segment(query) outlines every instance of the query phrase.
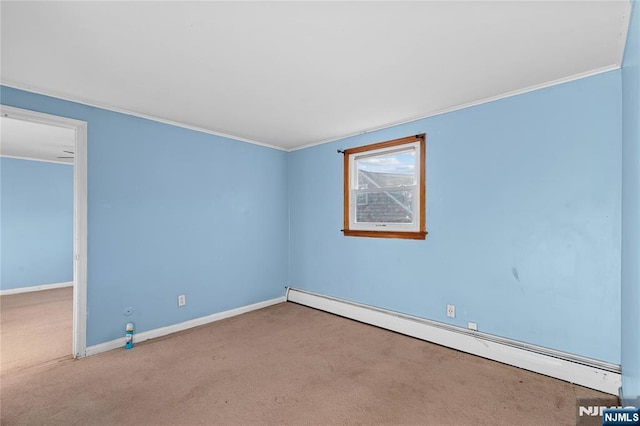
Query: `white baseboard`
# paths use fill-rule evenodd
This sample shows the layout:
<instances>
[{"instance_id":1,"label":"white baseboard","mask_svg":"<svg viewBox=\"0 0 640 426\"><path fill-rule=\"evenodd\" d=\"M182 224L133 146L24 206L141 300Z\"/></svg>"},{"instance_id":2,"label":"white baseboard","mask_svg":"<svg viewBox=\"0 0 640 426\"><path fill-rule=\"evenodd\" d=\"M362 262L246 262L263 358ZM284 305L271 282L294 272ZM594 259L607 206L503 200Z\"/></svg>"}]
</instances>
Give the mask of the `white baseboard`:
<instances>
[{"instance_id":1,"label":"white baseboard","mask_svg":"<svg viewBox=\"0 0 640 426\"><path fill-rule=\"evenodd\" d=\"M277 298L244 306L226 311L163 327L134 334L134 344L180 331L203 325L242 314L267 307L276 304L285 302L286 298L283 296ZM124 347L125 343L125 336L117 339L91 346L86 348L85 356L89 356L94 355L111 350Z\"/></svg>"},{"instance_id":2,"label":"white baseboard","mask_svg":"<svg viewBox=\"0 0 640 426\"><path fill-rule=\"evenodd\" d=\"M0 296L18 294L31 292L48 290L74 286L73 285L73 282L60 282L62 283L57 283L24 287L16 288L12 289L0 290Z\"/></svg>"},{"instance_id":3,"label":"white baseboard","mask_svg":"<svg viewBox=\"0 0 640 426\"><path fill-rule=\"evenodd\" d=\"M290 288L286 294L286 300L335 314L437 344L503 363L618 396L621 383L620 365L613 364L500 337L438 322L416 317L301 290Z\"/></svg>"}]
</instances>

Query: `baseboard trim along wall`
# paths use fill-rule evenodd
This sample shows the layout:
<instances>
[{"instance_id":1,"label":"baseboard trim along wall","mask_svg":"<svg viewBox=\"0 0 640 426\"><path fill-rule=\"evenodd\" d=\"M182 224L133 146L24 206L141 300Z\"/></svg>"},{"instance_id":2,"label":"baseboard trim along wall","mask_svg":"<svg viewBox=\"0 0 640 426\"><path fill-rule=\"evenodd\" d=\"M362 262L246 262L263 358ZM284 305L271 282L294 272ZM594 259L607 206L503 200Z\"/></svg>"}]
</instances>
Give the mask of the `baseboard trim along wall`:
<instances>
[{"instance_id":1,"label":"baseboard trim along wall","mask_svg":"<svg viewBox=\"0 0 640 426\"><path fill-rule=\"evenodd\" d=\"M235 316L277 304L285 302L286 298L283 296L278 298L256 303L198 318L186 321L168 326L150 330L143 332L134 334L134 343L138 343L170 334ZM84 355L89 356L119 348L124 348L125 343L124 330L123 328L123 337L114 340L87 347Z\"/></svg>"},{"instance_id":2,"label":"baseboard trim along wall","mask_svg":"<svg viewBox=\"0 0 640 426\"><path fill-rule=\"evenodd\" d=\"M24 287L16 288L12 289L0 290L0 296L10 295L24 293L48 290L74 286L73 285L73 282L60 282L62 283L57 283Z\"/></svg>"},{"instance_id":3,"label":"baseboard trim along wall","mask_svg":"<svg viewBox=\"0 0 640 426\"><path fill-rule=\"evenodd\" d=\"M463 328L366 305L288 287L286 294L286 300L403 334L423 340L510 365L611 394L617 396L621 382L621 371L618 365L575 355Z\"/></svg>"}]
</instances>

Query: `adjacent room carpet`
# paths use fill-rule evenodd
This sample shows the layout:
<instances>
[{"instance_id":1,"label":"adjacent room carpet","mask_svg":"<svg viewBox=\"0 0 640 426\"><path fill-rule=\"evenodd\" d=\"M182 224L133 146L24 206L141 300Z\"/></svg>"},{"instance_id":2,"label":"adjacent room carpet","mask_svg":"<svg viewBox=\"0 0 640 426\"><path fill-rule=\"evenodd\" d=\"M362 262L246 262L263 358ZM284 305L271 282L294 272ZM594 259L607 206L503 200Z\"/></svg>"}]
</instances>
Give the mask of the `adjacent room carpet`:
<instances>
[{"instance_id":1,"label":"adjacent room carpet","mask_svg":"<svg viewBox=\"0 0 640 426\"><path fill-rule=\"evenodd\" d=\"M602 393L425 342L292 303L284 303L136 345L132 350L121 349L78 360L71 359L19 369L3 374L0 391L2 424L114 425L209 424L418 424L449 425L575 425L576 397L608 397Z\"/></svg>"},{"instance_id":2,"label":"adjacent room carpet","mask_svg":"<svg viewBox=\"0 0 640 426\"><path fill-rule=\"evenodd\" d=\"M72 353L72 304L73 286L64 288L10 295L0 296L0 375L17 370L62 358L70 358Z\"/></svg>"}]
</instances>

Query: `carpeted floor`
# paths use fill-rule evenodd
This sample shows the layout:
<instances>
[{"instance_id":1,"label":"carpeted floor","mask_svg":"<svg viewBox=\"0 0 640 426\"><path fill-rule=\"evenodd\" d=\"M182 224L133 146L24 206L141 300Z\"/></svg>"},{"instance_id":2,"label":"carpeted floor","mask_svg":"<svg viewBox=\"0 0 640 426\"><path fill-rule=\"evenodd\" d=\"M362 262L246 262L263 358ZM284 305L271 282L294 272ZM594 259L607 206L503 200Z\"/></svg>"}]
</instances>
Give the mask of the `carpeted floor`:
<instances>
[{"instance_id":1,"label":"carpeted floor","mask_svg":"<svg viewBox=\"0 0 640 426\"><path fill-rule=\"evenodd\" d=\"M0 296L0 375L20 369L62 358L70 358L72 353L72 303L73 287L67 287L58 289L10 295Z\"/></svg>"},{"instance_id":2,"label":"carpeted floor","mask_svg":"<svg viewBox=\"0 0 640 426\"><path fill-rule=\"evenodd\" d=\"M121 349L78 360L66 360L19 369L3 374L0 388L1 424L115 425L206 424L423 424L446 425L575 425L575 397L607 397L598 392L428 343L291 303L282 303L271 307L136 345L132 350Z\"/></svg>"}]
</instances>

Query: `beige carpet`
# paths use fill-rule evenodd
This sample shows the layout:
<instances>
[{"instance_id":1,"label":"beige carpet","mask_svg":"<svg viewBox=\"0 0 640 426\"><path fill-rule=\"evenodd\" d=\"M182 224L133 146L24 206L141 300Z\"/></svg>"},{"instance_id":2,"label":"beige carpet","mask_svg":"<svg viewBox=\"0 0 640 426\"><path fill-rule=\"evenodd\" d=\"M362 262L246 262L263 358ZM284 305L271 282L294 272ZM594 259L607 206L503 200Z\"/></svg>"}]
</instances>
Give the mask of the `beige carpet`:
<instances>
[{"instance_id":1,"label":"beige carpet","mask_svg":"<svg viewBox=\"0 0 640 426\"><path fill-rule=\"evenodd\" d=\"M1 391L1 424L122 425L201 424L423 424L446 425L575 425L575 397L603 397L601 393L428 343L291 303L284 303L137 345L131 350L120 349L88 358L52 363L17 370L2 375Z\"/></svg>"},{"instance_id":2,"label":"beige carpet","mask_svg":"<svg viewBox=\"0 0 640 426\"><path fill-rule=\"evenodd\" d=\"M0 374L6 373L61 358L70 358L72 353L72 303L73 287L67 287L57 289L12 295L0 296Z\"/></svg>"}]
</instances>

